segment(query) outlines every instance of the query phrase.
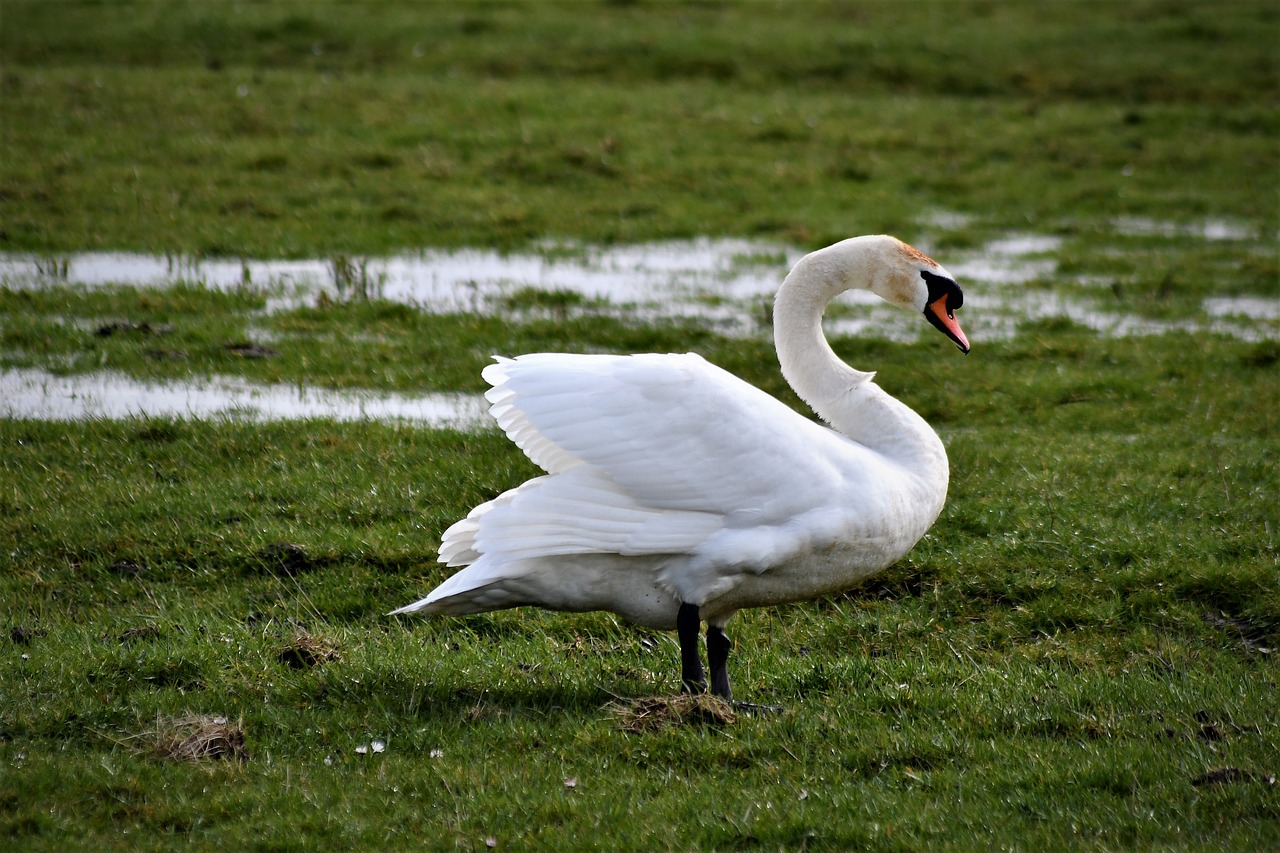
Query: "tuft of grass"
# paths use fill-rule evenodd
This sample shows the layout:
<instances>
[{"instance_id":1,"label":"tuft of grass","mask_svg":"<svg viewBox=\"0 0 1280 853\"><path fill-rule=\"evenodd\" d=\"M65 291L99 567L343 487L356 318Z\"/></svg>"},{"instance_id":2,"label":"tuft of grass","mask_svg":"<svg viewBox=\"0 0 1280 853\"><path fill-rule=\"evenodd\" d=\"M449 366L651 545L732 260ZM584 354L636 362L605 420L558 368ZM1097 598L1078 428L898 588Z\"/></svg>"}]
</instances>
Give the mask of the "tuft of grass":
<instances>
[{"instance_id":1,"label":"tuft of grass","mask_svg":"<svg viewBox=\"0 0 1280 853\"><path fill-rule=\"evenodd\" d=\"M176 761L198 762L212 760L226 760L242 762L248 759L245 732L238 723L232 724L224 717L201 715L190 715L172 719L159 721L155 730L145 735L149 739L153 739L158 753L164 758Z\"/></svg>"},{"instance_id":2,"label":"tuft of grass","mask_svg":"<svg viewBox=\"0 0 1280 853\"><path fill-rule=\"evenodd\" d=\"M369 258L355 258L344 255L336 255L329 259L329 265L332 281L340 300L367 301L373 299L380 299L385 282L385 276L368 270Z\"/></svg>"},{"instance_id":3,"label":"tuft of grass","mask_svg":"<svg viewBox=\"0 0 1280 853\"><path fill-rule=\"evenodd\" d=\"M198 716L187 716L172 720L166 720L157 725L154 734L157 748L163 757L173 761L247 761L249 751L244 744L244 731L239 724L229 724L226 717Z\"/></svg>"},{"instance_id":4,"label":"tuft of grass","mask_svg":"<svg viewBox=\"0 0 1280 853\"><path fill-rule=\"evenodd\" d=\"M302 629L297 629L290 641L280 648L277 658L280 662L294 669L301 669L313 667L340 659L337 647L329 641L315 636Z\"/></svg>"},{"instance_id":5,"label":"tuft of grass","mask_svg":"<svg viewBox=\"0 0 1280 853\"><path fill-rule=\"evenodd\" d=\"M674 726L702 726L719 727L731 725L736 721L736 715L731 705L723 700L708 694L679 694L671 696L656 696L617 701L608 706L609 710L617 716L619 727L626 732L634 734L652 733Z\"/></svg>"},{"instance_id":6,"label":"tuft of grass","mask_svg":"<svg viewBox=\"0 0 1280 853\"><path fill-rule=\"evenodd\" d=\"M224 716L185 714L174 717L158 717L152 728L118 741L134 749L137 754L169 761L193 763L212 761L228 761L243 763L249 759L245 732L240 722L232 723Z\"/></svg>"}]
</instances>

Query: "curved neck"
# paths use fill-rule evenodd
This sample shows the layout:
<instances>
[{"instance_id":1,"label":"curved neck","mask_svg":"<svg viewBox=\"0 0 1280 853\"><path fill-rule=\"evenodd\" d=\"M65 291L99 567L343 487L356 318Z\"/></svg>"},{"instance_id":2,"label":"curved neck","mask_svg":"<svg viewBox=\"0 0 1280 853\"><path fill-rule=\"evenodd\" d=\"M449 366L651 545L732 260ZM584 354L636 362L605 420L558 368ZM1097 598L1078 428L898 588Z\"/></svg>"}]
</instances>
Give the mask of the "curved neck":
<instances>
[{"instance_id":1,"label":"curved neck","mask_svg":"<svg viewBox=\"0 0 1280 853\"><path fill-rule=\"evenodd\" d=\"M846 364L833 352L822 330L822 318L828 303L847 288L839 278L836 270L814 262L812 254L801 260L786 278L776 296L773 315L775 344L783 376L798 395L825 420L841 432L848 434L839 422L848 396L855 390L873 379L874 373L855 370Z\"/></svg>"},{"instance_id":2,"label":"curved neck","mask_svg":"<svg viewBox=\"0 0 1280 853\"><path fill-rule=\"evenodd\" d=\"M919 473L941 472L945 482L947 466L945 452L938 436L919 415L874 384L874 373L855 370L840 360L828 343L822 329L822 317L828 303L841 292L854 288L871 289L874 284L865 269L876 264L856 238L806 256L794 267L779 290L775 301L774 320L775 345L784 377L800 397L827 423L849 438Z\"/></svg>"}]
</instances>

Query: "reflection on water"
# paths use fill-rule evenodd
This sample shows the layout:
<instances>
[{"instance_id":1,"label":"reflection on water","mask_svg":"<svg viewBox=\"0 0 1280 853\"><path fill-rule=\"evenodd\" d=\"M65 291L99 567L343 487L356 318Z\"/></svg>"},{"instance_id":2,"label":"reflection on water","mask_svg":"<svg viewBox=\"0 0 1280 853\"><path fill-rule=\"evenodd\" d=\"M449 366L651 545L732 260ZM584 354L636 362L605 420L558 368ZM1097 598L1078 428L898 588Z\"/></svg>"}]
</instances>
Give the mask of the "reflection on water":
<instances>
[{"instance_id":1,"label":"reflection on water","mask_svg":"<svg viewBox=\"0 0 1280 853\"><path fill-rule=\"evenodd\" d=\"M612 247L549 245L540 251L504 253L481 249L430 250L381 258L361 259L360 270L379 297L435 311L483 310L525 288L565 291L618 305L670 304L716 297L734 299L772 293L792 263L804 254L776 244L728 239L698 239ZM61 281L90 286L117 284L154 287L189 281L222 291L257 285L282 294L281 305L320 289L335 289L335 259L282 261L242 259L197 259L95 251L54 258L0 253L0 281L19 287Z\"/></svg>"},{"instance_id":2,"label":"reflection on water","mask_svg":"<svg viewBox=\"0 0 1280 853\"><path fill-rule=\"evenodd\" d=\"M428 426L473 429L489 423L486 402L481 395L437 394L409 395L370 391L344 391L287 385L257 385L236 377L219 377L207 380L167 380L163 382L145 382L112 370L89 374L62 376L35 369L10 369L0 372L0 418L67 421L99 418L120 419L134 416L201 419L224 418L259 422L313 418L340 420L397 420Z\"/></svg>"},{"instance_id":3,"label":"reflection on water","mask_svg":"<svg viewBox=\"0 0 1280 853\"><path fill-rule=\"evenodd\" d=\"M621 246L548 246L539 251L504 253L480 249L432 250L361 261L362 271L379 297L436 312L493 310L509 305L511 298L528 289L565 292L615 307L636 307L653 316L691 317L754 331L760 301L771 297L791 266L805 253L776 243L735 239L697 239ZM247 259L197 259L96 252L70 255L52 260L23 255L0 255L0 281L19 288L64 281L92 287L110 283L153 288L188 281L221 290L261 286L273 294L272 308L287 307L336 286L333 260L262 261ZM966 283L1017 284L1052 273L1059 238L1016 234L947 260L945 266ZM876 305L881 300L863 291L842 296L847 304Z\"/></svg>"},{"instance_id":4,"label":"reflection on water","mask_svg":"<svg viewBox=\"0 0 1280 853\"><path fill-rule=\"evenodd\" d=\"M682 318L696 320L727 334L765 334L765 305L802 251L776 243L736 239L696 239L617 246L548 244L531 251L507 253L478 249L434 250L357 261L362 288L383 298L437 313L463 311L487 312L546 311L548 303L565 311L616 312L634 319ZM1174 331L1214 331L1254 340L1280 337L1275 321L1280 299L1252 296L1205 300L1207 320L1164 323L1124 313L1121 306L1078 295L1065 295L1052 289L1062 238L1050 235L1012 232L975 249L938 253L966 290L965 326L975 340L1011 337L1022 322L1062 316L1107 335L1147 334ZM340 259L273 261L242 259L198 259L95 252L51 258L0 253L0 282L9 287L36 287L65 282L90 287L111 284L157 288L183 281L223 290L251 287L268 293L268 312L313 302L319 293L337 291L353 265ZM832 334L871 334L898 340L913 340L929 330L904 320L900 313L869 293L859 291L843 294L827 319ZM1167 234L1205 240L1249 239L1248 228L1214 220L1197 227L1127 218L1114 224L1119 233ZM530 289L567 295L570 299L521 299ZM1020 286L1033 282L1045 285L1032 289Z\"/></svg>"},{"instance_id":5,"label":"reflection on water","mask_svg":"<svg viewBox=\"0 0 1280 853\"><path fill-rule=\"evenodd\" d=\"M9 288L37 288L51 285L164 287L184 281L222 290L249 288L268 294L267 312L314 303L321 293L336 294L355 272L360 290L430 312L608 312L639 320L690 318L728 335L767 335L767 304L788 270L804 252L771 242L736 239L696 239L621 246L548 244L529 251L508 253L477 249L429 250L383 258L264 261L245 259L195 259L120 253L84 253L52 258L0 253L0 283ZM975 249L934 253L965 287L964 325L972 341L1013 338L1025 322L1062 317L1106 335L1215 332L1253 341L1280 339L1280 299L1252 295L1206 298L1200 319L1155 320L1124 312L1121 305L1058 287L1061 237L1012 232ZM253 385L234 379L149 385L114 374L60 378L37 371L9 371L3 381L0 417L118 417L136 413L199 417L227 415L263 419L307 417L400 418L423 423L481 420L479 399L435 395L407 397ZM933 332L867 292L844 293L826 315L830 335L870 335L908 342ZM1125 218L1112 223L1117 233L1213 240L1248 240L1259 236L1240 226L1215 220L1196 227ZM549 299L529 298L530 289L557 295Z\"/></svg>"}]
</instances>

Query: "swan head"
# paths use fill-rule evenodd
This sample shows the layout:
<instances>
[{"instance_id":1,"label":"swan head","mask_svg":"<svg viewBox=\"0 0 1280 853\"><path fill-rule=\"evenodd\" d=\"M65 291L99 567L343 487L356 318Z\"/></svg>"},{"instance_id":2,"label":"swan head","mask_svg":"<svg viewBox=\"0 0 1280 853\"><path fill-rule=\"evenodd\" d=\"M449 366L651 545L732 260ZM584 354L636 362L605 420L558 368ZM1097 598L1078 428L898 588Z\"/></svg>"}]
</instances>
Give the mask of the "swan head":
<instances>
[{"instance_id":1,"label":"swan head","mask_svg":"<svg viewBox=\"0 0 1280 853\"><path fill-rule=\"evenodd\" d=\"M919 312L936 328L949 338L966 355L970 350L970 345L954 313L963 305L963 293L953 276L935 261L919 250L896 238L883 236L871 238L878 262L871 266L872 271L868 288L892 304Z\"/></svg>"},{"instance_id":2,"label":"swan head","mask_svg":"<svg viewBox=\"0 0 1280 853\"><path fill-rule=\"evenodd\" d=\"M921 251L892 236L875 235L850 238L809 254L797 263L778 294L781 299L784 292L797 296L803 292L822 307L839 293L851 289L869 290L894 305L920 313L964 353L969 353L970 345L954 314L963 305L963 292L952 275Z\"/></svg>"}]
</instances>

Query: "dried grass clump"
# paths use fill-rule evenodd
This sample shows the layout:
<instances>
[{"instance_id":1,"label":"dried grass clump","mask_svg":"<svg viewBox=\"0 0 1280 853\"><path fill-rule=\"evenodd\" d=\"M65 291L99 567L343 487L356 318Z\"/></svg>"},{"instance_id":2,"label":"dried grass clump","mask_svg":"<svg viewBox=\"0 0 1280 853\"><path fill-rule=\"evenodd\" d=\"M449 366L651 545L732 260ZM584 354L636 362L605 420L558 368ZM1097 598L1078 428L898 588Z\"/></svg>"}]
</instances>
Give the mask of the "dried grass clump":
<instances>
[{"instance_id":1,"label":"dried grass clump","mask_svg":"<svg viewBox=\"0 0 1280 853\"><path fill-rule=\"evenodd\" d=\"M733 724L736 720L736 715L731 705L720 698L707 694L678 694L680 695L645 697L615 702L608 706L618 719L621 729L631 733L649 733L673 726L704 726L719 727Z\"/></svg>"},{"instance_id":2,"label":"dried grass clump","mask_svg":"<svg viewBox=\"0 0 1280 853\"><path fill-rule=\"evenodd\" d=\"M322 663L338 660L340 656L335 645L321 638L316 637L303 630L298 630L290 641L278 652L277 657L280 662L294 669L303 669L313 667Z\"/></svg>"},{"instance_id":3,"label":"dried grass clump","mask_svg":"<svg viewBox=\"0 0 1280 853\"><path fill-rule=\"evenodd\" d=\"M220 759L242 762L248 759L245 733L239 722L231 723L225 717L202 715L188 715L176 718L158 720L156 730L149 734L160 756L169 760L195 762Z\"/></svg>"}]
</instances>

